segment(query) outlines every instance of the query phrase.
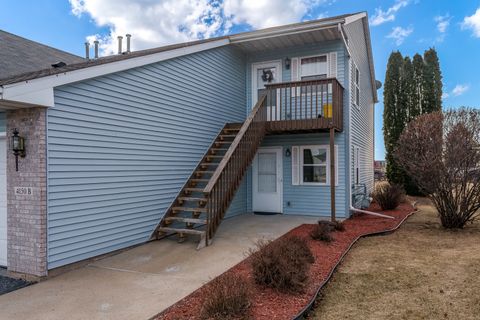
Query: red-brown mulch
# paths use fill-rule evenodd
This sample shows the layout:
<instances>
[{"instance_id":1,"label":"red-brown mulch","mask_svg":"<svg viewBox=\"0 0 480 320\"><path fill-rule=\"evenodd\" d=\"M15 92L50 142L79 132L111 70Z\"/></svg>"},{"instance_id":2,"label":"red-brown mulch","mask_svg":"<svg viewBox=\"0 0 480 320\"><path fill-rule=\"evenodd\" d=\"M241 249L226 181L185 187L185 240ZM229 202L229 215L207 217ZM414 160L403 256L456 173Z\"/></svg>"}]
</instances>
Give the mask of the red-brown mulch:
<instances>
[{"instance_id":1,"label":"red-brown mulch","mask_svg":"<svg viewBox=\"0 0 480 320\"><path fill-rule=\"evenodd\" d=\"M381 212L396 218L389 219L362 214L356 214L352 217L344 221L345 231L332 233L334 241L329 243L312 240L309 235L315 225L305 224L294 229L281 237L296 235L306 238L315 257L315 261L311 266L308 282L303 293L293 295L280 293L271 289L255 286L252 278L249 257L225 272L244 275L253 286L253 294L251 312L251 319L292 319L307 306L329 274L345 252L357 238L365 235L387 231L394 229L414 210L410 204L404 203L394 210ZM208 283L156 316L155 320L198 319L202 306L202 302L205 296L204 292ZM373 204L368 210L378 212L382 211L377 205Z\"/></svg>"}]
</instances>

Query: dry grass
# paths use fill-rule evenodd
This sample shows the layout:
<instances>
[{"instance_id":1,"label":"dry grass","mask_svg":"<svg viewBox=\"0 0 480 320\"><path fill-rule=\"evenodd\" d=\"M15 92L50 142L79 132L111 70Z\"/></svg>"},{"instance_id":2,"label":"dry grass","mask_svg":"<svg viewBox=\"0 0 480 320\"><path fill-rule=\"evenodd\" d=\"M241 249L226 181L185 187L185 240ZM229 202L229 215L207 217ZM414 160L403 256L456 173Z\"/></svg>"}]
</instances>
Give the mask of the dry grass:
<instances>
[{"instance_id":1,"label":"dry grass","mask_svg":"<svg viewBox=\"0 0 480 320\"><path fill-rule=\"evenodd\" d=\"M420 212L414 215L396 232L387 236L361 239L348 255L327 286L317 304L315 311L311 315L310 319L480 319L480 222L468 226L463 230L452 231L443 229L433 207L423 199L419 206Z\"/></svg>"}]
</instances>

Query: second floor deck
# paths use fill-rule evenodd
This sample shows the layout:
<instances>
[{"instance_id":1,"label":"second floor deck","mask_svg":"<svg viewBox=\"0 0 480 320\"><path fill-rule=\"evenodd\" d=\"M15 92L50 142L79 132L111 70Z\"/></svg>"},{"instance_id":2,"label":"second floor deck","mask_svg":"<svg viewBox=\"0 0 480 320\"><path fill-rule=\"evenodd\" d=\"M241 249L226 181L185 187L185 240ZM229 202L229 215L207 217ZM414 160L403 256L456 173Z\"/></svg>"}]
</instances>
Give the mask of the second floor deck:
<instances>
[{"instance_id":1,"label":"second floor deck","mask_svg":"<svg viewBox=\"0 0 480 320\"><path fill-rule=\"evenodd\" d=\"M262 103L258 112L262 114L266 121L266 129L268 133L287 133L318 132L325 131L332 128L336 131L343 131L343 102L344 88L335 77L326 79L278 83L266 85L266 89L264 94L265 98L258 101Z\"/></svg>"}]
</instances>

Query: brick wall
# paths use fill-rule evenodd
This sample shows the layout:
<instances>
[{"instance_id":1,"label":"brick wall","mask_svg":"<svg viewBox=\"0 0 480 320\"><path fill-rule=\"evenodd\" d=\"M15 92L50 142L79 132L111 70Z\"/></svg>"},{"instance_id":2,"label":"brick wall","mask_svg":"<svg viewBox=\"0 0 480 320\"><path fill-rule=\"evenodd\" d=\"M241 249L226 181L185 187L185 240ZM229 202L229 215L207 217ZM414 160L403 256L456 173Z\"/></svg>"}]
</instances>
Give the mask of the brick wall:
<instances>
[{"instance_id":1,"label":"brick wall","mask_svg":"<svg viewBox=\"0 0 480 320\"><path fill-rule=\"evenodd\" d=\"M47 244L46 223L47 219L46 198L46 108L29 108L7 112L7 136L8 140L7 161L7 198L8 260L8 270L16 274L41 277L47 275ZM18 157L18 173L15 168L15 157L11 151L10 140L14 128L18 128L19 134L25 138L26 158ZM14 187L32 187L33 195L15 195Z\"/></svg>"}]
</instances>

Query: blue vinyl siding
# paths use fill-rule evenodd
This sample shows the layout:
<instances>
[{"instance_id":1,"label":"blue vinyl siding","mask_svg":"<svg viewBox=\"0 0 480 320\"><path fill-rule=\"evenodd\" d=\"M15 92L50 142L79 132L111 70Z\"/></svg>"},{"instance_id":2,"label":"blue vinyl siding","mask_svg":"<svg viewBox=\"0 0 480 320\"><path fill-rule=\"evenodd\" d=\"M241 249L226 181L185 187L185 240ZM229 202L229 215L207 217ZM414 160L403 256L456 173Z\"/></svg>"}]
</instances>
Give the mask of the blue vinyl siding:
<instances>
[{"instance_id":1,"label":"blue vinyl siding","mask_svg":"<svg viewBox=\"0 0 480 320\"><path fill-rule=\"evenodd\" d=\"M252 63L282 60L282 77L281 82L291 81L291 70L286 69L284 63L286 58L302 57L333 52L337 52L337 80L345 87L344 100L344 111L348 110L348 58L343 42L339 40L292 48L252 54L247 57L246 75L247 79L247 114L252 109ZM285 214L299 214L325 216L330 216L330 186L293 186L291 182L291 158L284 157L283 161L284 175L283 198L283 209ZM338 163L339 180L336 189L336 209L338 217L348 217L349 195L347 188L348 182L348 159L346 155L347 135L345 129L343 133L335 133L335 144L337 145L339 158ZM282 146L284 150L293 145L314 145L329 144L329 134L315 134L267 136L261 146ZM248 211L252 212L252 169L247 172L248 185L247 202ZM344 128L348 127L348 112L344 112ZM289 200L291 205L287 206Z\"/></svg>"},{"instance_id":2,"label":"blue vinyl siding","mask_svg":"<svg viewBox=\"0 0 480 320\"><path fill-rule=\"evenodd\" d=\"M352 54L348 62L350 71L348 79L349 81L346 87L349 88L348 105L348 109L351 120L349 130L351 130L351 144L352 150L349 150L348 158L351 165L350 167L353 184L354 171L354 166L353 147L358 146L360 150L359 182L367 185L367 194L372 191L374 184L374 170L373 166L374 160L374 100L372 89L368 57L367 52L367 45L362 21L359 20L345 26L345 31L348 37L350 50ZM353 63L354 61L359 70L360 74L360 107L353 105L354 94L352 94L354 89L353 82L353 78L354 72Z\"/></svg>"},{"instance_id":3,"label":"blue vinyl siding","mask_svg":"<svg viewBox=\"0 0 480 320\"><path fill-rule=\"evenodd\" d=\"M231 45L76 83L55 89L55 107L48 110L48 267L52 268L147 241L151 233L216 135L226 122L242 122L245 118L245 58L243 53ZM247 187L245 178L228 212L228 216L245 212Z\"/></svg>"},{"instance_id":4,"label":"blue vinyl siding","mask_svg":"<svg viewBox=\"0 0 480 320\"><path fill-rule=\"evenodd\" d=\"M284 156L286 149L293 146L310 145L329 145L329 135L326 133L318 133L314 134L304 134L267 136L260 147L266 147L281 146L283 158L283 214L293 214L323 216L330 216L330 186L292 185L292 158ZM341 134L336 134L335 141L338 151L338 184L336 187L336 212L338 217L348 217L348 211L346 195L346 172L345 165L346 161L345 156L345 138L343 133ZM251 190L251 185L249 185L248 210L253 212L252 203ZM290 202L290 207L287 203Z\"/></svg>"}]
</instances>

